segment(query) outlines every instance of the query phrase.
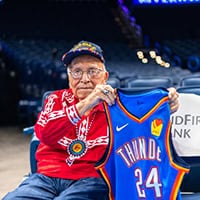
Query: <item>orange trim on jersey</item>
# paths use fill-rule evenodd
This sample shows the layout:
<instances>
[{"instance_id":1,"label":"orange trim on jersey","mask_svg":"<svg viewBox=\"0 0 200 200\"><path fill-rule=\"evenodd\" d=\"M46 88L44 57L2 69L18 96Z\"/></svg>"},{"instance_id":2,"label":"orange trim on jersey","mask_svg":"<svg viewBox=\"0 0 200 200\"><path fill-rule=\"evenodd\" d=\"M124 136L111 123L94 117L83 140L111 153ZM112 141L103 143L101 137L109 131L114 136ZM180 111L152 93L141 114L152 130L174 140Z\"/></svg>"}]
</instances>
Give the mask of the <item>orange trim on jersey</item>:
<instances>
[{"instance_id":1,"label":"orange trim on jersey","mask_svg":"<svg viewBox=\"0 0 200 200\"><path fill-rule=\"evenodd\" d=\"M173 161L173 158L171 154L170 147L169 139L170 137L170 130L171 122L169 122L167 128L165 140L166 149L169 159L170 163L174 168L178 170L178 173L173 186L171 193L170 200L176 200L179 189L182 182L183 176L184 176L186 172L187 174L189 171L189 169L179 165Z\"/></svg>"},{"instance_id":2,"label":"orange trim on jersey","mask_svg":"<svg viewBox=\"0 0 200 200\"><path fill-rule=\"evenodd\" d=\"M172 189L171 193L170 200L176 200L177 199L177 195L179 191L180 186L182 182L183 177L185 174L185 172L183 171L179 171L179 172L176 178L174 183L174 187Z\"/></svg>"},{"instance_id":3,"label":"orange trim on jersey","mask_svg":"<svg viewBox=\"0 0 200 200\"><path fill-rule=\"evenodd\" d=\"M117 102L119 106L127 116L137 122L141 122L140 123L147 119L158 107L169 99L168 96L165 97L160 100L153 108L142 117L140 118L138 118L132 114L127 110L126 109L120 101L119 97L117 95L117 99L116 103Z\"/></svg>"},{"instance_id":4,"label":"orange trim on jersey","mask_svg":"<svg viewBox=\"0 0 200 200\"><path fill-rule=\"evenodd\" d=\"M104 103L104 106L107 118L109 130L110 135L109 133L109 147L108 152L106 156L105 160L103 160L101 164L100 164L96 167L95 167L97 170L101 168L105 165L105 162L106 164L108 159L109 159L110 154L112 150L113 144L113 132L111 120L110 114L108 110L108 106L104 101L103 105Z\"/></svg>"},{"instance_id":5,"label":"orange trim on jersey","mask_svg":"<svg viewBox=\"0 0 200 200\"><path fill-rule=\"evenodd\" d=\"M108 160L112 150L113 146L113 133L111 119L110 114L108 110L108 106L104 101L104 106L107 118L109 130L110 135L109 136L110 144L109 142L108 152L105 159L101 164L96 167L95 168L99 171L103 178L106 182L109 189L109 200L114 200L114 196L112 191L112 187L108 176L104 167L107 162L107 160Z\"/></svg>"}]
</instances>

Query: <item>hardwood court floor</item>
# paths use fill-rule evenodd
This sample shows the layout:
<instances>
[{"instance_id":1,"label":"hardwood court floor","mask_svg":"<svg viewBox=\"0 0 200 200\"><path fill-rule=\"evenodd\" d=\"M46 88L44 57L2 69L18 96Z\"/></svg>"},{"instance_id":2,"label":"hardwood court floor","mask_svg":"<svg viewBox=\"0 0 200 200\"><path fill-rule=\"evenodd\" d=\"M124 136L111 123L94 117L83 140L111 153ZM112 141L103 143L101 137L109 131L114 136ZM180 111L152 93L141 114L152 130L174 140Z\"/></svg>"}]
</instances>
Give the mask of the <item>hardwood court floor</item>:
<instances>
[{"instance_id":1,"label":"hardwood court floor","mask_svg":"<svg viewBox=\"0 0 200 200\"><path fill-rule=\"evenodd\" d=\"M0 199L8 192L16 188L18 184L22 181L23 177L28 174L30 169L29 166L29 144L31 136L27 135L23 135L22 130L22 128L16 127L0 127Z\"/></svg>"}]
</instances>

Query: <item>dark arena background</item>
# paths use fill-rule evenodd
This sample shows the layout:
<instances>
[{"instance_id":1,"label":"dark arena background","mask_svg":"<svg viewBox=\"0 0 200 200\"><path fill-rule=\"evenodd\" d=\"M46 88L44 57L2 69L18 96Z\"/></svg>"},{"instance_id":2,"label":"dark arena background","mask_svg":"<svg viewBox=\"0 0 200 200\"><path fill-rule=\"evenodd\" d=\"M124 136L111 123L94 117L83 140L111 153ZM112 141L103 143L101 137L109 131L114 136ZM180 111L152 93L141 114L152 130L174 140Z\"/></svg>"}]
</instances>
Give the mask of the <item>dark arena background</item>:
<instances>
[{"instance_id":1,"label":"dark arena background","mask_svg":"<svg viewBox=\"0 0 200 200\"><path fill-rule=\"evenodd\" d=\"M142 0L138 1L90 0L64 0L22 1L2 0L0 6L0 44L1 66L0 70L1 82L1 89L4 94L1 100L0 108L3 115L0 119L1 124L7 123L22 124L29 125L34 123L37 112L40 108L40 103L41 97L44 91L67 87L66 75L65 70L60 60L63 53L79 40L89 40L100 44L104 50L104 53L111 76L117 78L120 83L120 87L127 87L128 79L135 78L142 75L150 75L157 76L161 75L169 76L172 80L172 85L176 86L180 84L180 80L184 75L198 73L200 68L199 53L200 20L198 19L200 8L198 1L182 1L168 0L158 1ZM151 50L155 51L157 56L161 56L161 60L152 58Z\"/></svg>"},{"instance_id":2,"label":"dark arena background","mask_svg":"<svg viewBox=\"0 0 200 200\"><path fill-rule=\"evenodd\" d=\"M156 4L152 1L130 1L82 0L54 0L32 1L19 0L15 1L9 0L2 0L0 6L0 48L1 62L0 75L2 96L0 105L2 116L0 120L1 125L5 124L13 123L29 125L34 123L36 114L40 108L40 103L41 97L44 91L67 87L66 75L65 70L60 61L62 54L75 42L82 40L89 40L98 43L102 46L107 62L107 66L112 76L119 79L120 87L126 87L128 82L126 79L143 75L162 75L170 76L172 80L172 85L179 85L181 77L191 73L198 73L200 68L199 57L199 52L200 20L198 19L200 8L198 1L194 3L177 4L176 1L161 1ZM163 58L160 64L149 56L150 50L155 50L157 54ZM142 53L142 60L140 53L140 49ZM174 73L175 70L179 71Z\"/></svg>"},{"instance_id":3,"label":"dark arena background","mask_svg":"<svg viewBox=\"0 0 200 200\"><path fill-rule=\"evenodd\" d=\"M0 125L3 131L0 131L0 140L3 146L7 147L5 141L15 146L17 141L8 142L7 136L11 138L6 131L10 129L14 138L15 132L19 135L23 132L24 127L33 126L35 122L42 105L42 97L45 91L54 90L68 87L67 75L66 70L61 61L62 55L77 42L81 40L88 40L98 44L102 47L106 61L106 66L110 74L109 82L113 87L130 88L152 86L174 87L179 88L187 85L200 87L200 1L198 0L39 0L0 0L0 88L1 92L0 105ZM22 139L20 135L21 140L27 144L27 153L29 140ZM2 191L7 192L11 189L5 186ZM0 180L5 180L3 175ZM5 139L2 135L6 135Z\"/></svg>"}]
</instances>

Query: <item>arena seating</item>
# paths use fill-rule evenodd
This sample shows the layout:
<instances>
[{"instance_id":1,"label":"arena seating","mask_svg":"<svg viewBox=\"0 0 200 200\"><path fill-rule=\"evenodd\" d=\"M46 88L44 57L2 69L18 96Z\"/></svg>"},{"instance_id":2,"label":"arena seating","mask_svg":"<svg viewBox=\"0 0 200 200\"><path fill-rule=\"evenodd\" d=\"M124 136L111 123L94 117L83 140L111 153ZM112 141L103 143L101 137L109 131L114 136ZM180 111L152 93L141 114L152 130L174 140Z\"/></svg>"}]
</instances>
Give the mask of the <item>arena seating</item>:
<instances>
[{"instance_id":1,"label":"arena seating","mask_svg":"<svg viewBox=\"0 0 200 200\"><path fill-rule=\"evenodd\" d=\"M110 77L107 82L109 84L114 88L120 88L121 85L120 80L119 78L115 77Z\"/></svg>"},{"instance_id":2,"label":"arena seating","mask_svg":"<svg viewBox=\"0 0 200 200\"><path fill-rule=\"evenodd\" d=\"M195 38L197 39L186 39L166 40L162 41L160 45L160 49L161 54L163 54L167 53L172 61L175 63L179 63L179 66L183 67L181 68L186 68L193 72L198 72L200 69L200 62L199 49L200 47L199 42L199 38ZM170 55L168 54L169 52L170 51ZM169 51L165 51L168 49Z\"/></svg>"},{"instance_id":3,"label":"arena seating","mask_svg":"<svg viewBox=\"0 0 200 200\"><path fill-rule=\"evenodd\" d=\"M45 91L68 87L67 82L66 70L60 60L63 53L79 40L86 39L96 42L103 47L106 61L106 66L111 75L115 74L120 81L120 87L126 87L128 82L131 78L138 78L141 76L156 76L154 77L165 76L170 77L173 86L178 86L181 78L192 73L189 69L183 69L179 66L172 66L169 68L165 68L150 62L146 64L141 63L136 56L137 49L131 48L129 45L116 21L117 11L109 4L112 7L107 6L105 1L77 1L75 5L73 1L63 2L43 1L41 4L31 1L30 5L25 1L20 0L18 4L14 4L10 1L6 2L4 7L0 7L0 19L2 30L4 30L4 34L0 34L4 54L11 60L18 76L19 94L19 104L18 108L21 120L27 119L26 125L30 125L34 119L26 118L26 113L30 116L34 116L38 109L42 95ZM172 48L167 43L163 43L165 48L160 47L161 51L163 48L167 54L172 54ZM72 10L75 10L80 16L76 16ZM70 25L70 29L65 28L66 23ZM64 20L73 18L74 22ZM80 28L85 30L80 35ZM130 16L134 16L130 9ZM76 24L85 24L80 27ZM8 15L12 10L12 16ZM3 16L6 16L6 24ZM45 16L42 20L39 16ZM12 22L14 26L8 26ZM111 30L103 32L100 30ZM37 13L32 11L37 9ZM93 25L98 23L98 27ZM111 12L116 11L114 15Z\"/></svg>"},{"instance_id":4,"label":"arena seating","mask_svg":"<svg viewBox=\"0 0 200 200\"><path fill-rule=\"evenodd\" d=\"M172 82L171 79L170 79L166 77L159 77L155 78L157 77L152 78L154 77L147 78L149 77L144 78L140 77L142 78L131 79L130 78L128 82L127 83L127 87L130 88L138 87L141 88L160 87L163 87L168 88L172 86Z\"/></svg>"},{"instance_id":5,"label":"arena seating","mask_svg":"<svg viewBox=\"0 0 200 200\"><path fill-rule=\"evenodd\" d=\"M180 86L198 86L199 85L200 87L200 76L196 76L192 75L194 76L190 75L192 76L187 76L183 77L180 81Z\"/></svg>"},{"instance_id":6,"label":"arena seating","mask_svg":"<svg viewBox=\"0 0 200 200\"><path fill-rule=\"evenodd\" d=\"M29 153L30 157L29 155L30 161L30 174L33 173L35 173L37 169L37 162L35 157L35 153L37 148L39 144L39 140L36 136L34 132L34 126L29 126L31 127L27 127L23 129L23 133L26 135L31 134L32 136L30 143L30 155ZM44 105L44 103L45 99L49 96L52 91L46 91L43 95L43 96L40 103L41 103L40 106L40 111L41 109Z\"/></svg>"},{"instance_id":7,"label":"arena seating","mask_svg":"<svg viewBox=\"0 0 200 200\"><path fill-rule=\"evenodd\" d=\"M7 38L4 42L4 52L10 59L16 68L16 72L18 76L19 92L19 102L18 106L19 118L19 122L24 122L27 126L32 125L35 120L37 111L38 112L41 101L42 94L46 91L51 90L55 90L61 88L68 88L66 70L61 61L62 54L68 49L72 47L73 43L72 41L68 41L55 39L51 39L15 38ZM104 42L106 43L99 42L104 50L106 62L106 66L110 74L110 78L115 77L118 87L128 87L129 82L131 79L146 78L152 79L153 78L168 78L170 82L169 86L178 86L182 78L190 75L193 73L187 69L182 69L178 67L171 66L170 68L165 68L151 62L146 64L142 63L137 59L136 50L129 48L125 43L119 42ZM113 80L111 84L114 84Z\"/></svg>"}]
</instances>

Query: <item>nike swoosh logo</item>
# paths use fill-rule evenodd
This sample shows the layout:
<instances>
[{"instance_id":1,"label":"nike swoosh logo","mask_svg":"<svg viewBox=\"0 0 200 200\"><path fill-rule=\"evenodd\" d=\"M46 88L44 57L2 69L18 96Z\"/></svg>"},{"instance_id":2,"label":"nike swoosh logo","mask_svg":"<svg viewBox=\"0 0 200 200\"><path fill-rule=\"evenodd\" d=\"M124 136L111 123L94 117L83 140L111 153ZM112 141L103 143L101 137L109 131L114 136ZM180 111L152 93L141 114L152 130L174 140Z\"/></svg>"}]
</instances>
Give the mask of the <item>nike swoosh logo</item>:
<instances>
[{"instance_id":1,"label":"nike swoosh logo","mask_svg":"<svg viewBox=\"0 0 200 200\"><path fill-rule=\"evenodd\" d=\"M128 123L120 127L119 128L117 124L116 128L116 132L117 130L118 132L125 128L128 124Z\"/></svg>"}]
</instances>

